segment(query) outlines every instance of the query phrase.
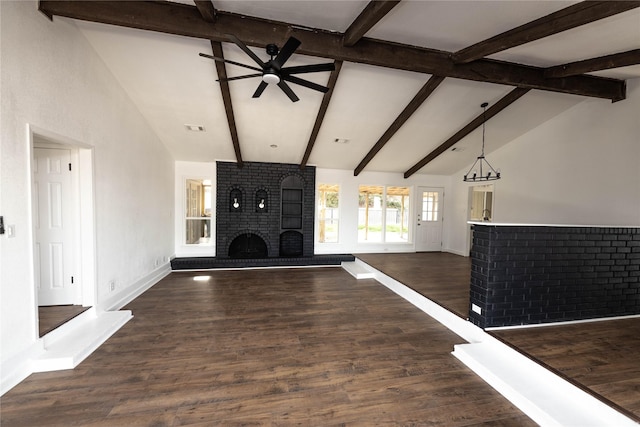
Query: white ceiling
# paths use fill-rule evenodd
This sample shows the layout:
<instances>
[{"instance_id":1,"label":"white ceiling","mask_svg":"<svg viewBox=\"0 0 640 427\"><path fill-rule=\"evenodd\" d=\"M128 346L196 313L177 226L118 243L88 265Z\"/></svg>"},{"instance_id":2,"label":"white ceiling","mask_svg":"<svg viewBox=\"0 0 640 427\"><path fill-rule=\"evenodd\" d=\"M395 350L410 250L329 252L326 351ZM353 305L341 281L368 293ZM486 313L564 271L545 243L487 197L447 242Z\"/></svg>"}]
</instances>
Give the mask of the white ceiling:
<instances>
[{"instance_id":1,"label":"white ceiling","mask_svg":"<svg viewBox=\"0 0 640 427\"><path fill-rule=\"evenodd\" d=\"M199 52L212 54L209 41L74 20L176 160L197 161L236 160L213 61L198 56ZM318 167L353 170L428 79L429 75L353 63L344 63L309 162ZM367 33L368 37L448 51L455 51L575 3L563 1L419 1L403 0ZM321 93L292 84L301 101L292 103L278 87L268 87L258 100L251 97L259 82L257 78L229 82L243 161L301 163L323 97ZM366 167L367 171L404 172L483 111L479 105L485 101L493 104L510 91L512 87L447 78ZM491 58L544 67L640 48L640 10L636 9L597 22L496 54ZM215 1L215 9L313 27L344 32L369 1ZM486 123L486 153L494 150L586 99L584 97L533 90ZM480 149L482 131L476 130L455 145L463 151L447 152L421 169L419 173L450 174L470 166ZM640 78L640 65L593 73L621 79ZM224 58L252 65L251 60L233 43L224 43ZM328 62L324 59L293 54L286 66ZM325 85L330 73L305 74L306 79ZM227 64L228 76L247 74L244 69ZM207 132L198 133L187 131L184 124L203 125ZM252 49L260 58L269 59L263 49ZM347 144L333 142L337 138L349 139ZM604 103L608 100L590 100Z\"/></svg>"}]
</instances>

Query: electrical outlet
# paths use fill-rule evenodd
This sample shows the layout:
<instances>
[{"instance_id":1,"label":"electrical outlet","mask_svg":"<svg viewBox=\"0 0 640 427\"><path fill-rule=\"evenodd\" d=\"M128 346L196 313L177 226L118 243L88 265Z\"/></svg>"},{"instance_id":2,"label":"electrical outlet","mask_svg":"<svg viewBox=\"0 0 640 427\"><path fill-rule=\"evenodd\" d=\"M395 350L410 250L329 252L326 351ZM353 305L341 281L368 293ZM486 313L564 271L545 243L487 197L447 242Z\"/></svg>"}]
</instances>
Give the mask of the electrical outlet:
<instances>
[{"instance_id":1,"label":"electrical outlet","mask_svg":"<svg viewBox=\"0 0 640 427\"><path fill-rule=\"evenodd\" d=\"M109 287L110 291L114 291L116 287L115 281L113 280L109 282Z\"/></svg>"},{"instance_id":2,"label":"electrical outlet","mask_svg":"<svg viewBox=\"0 0 640 427\"><path fill-rule=\"evenodd\" d=\"M472 311L476 313L481 315L482 314L482 310L481 307L475 304L472 304Z\"/></svg>"}]
</instances>

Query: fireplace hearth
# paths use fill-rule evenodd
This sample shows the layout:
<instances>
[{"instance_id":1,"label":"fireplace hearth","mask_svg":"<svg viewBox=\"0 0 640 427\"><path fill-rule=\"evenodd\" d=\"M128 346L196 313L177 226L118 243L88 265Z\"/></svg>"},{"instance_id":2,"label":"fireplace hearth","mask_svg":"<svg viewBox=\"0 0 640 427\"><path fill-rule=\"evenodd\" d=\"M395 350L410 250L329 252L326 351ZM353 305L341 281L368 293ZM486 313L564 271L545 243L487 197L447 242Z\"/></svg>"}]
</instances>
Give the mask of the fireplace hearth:
<instances>
[{"instance_id":1,"label":"fireplace hearth","mask_svg":"<svg viewBox=\"0 0 640 427\"><path fill-rule=\"evenodd\" d=\"M238 235L232 242L229 247L229 258L236 259L247 259L268 258L268 250L267 245L263 239L256 234L250 233Z\"/></svg>"}]
</instances>

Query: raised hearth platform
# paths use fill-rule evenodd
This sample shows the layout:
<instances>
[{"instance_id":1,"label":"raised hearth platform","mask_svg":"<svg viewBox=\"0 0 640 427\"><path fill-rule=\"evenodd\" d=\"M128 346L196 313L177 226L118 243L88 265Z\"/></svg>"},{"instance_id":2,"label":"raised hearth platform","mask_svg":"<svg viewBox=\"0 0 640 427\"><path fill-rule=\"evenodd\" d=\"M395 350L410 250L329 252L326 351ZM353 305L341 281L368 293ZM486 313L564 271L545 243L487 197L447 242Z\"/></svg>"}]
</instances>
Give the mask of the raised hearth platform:
<instances>
[{"instance_id":1,"label":"raised hearth platform","mask_svg":"<svg viewBox=\"0 0 640 427\"><path fill-rule=\"evenodd\" d=\"M339 265L343 262L351 262L355 260L354 256L350 254L329 254L327 255L317 255L306 257L291 257L251 258L239 259L208 257L194 257L174 258L171 262L171 266L172 270L195 270L218 269L253 268L254 267L289 267Z\"/></svg>"}]
</instances>

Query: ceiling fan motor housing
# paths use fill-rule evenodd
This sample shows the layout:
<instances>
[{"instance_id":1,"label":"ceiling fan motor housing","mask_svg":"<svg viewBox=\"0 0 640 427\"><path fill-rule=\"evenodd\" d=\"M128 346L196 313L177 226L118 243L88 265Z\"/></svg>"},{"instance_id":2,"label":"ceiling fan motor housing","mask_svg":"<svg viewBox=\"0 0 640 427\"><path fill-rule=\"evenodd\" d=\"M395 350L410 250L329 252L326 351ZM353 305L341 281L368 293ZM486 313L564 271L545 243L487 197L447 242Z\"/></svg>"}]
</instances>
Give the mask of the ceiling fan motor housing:
<instances>
[{"instance_id":1,"label":"ceiling fan motor housing","mask_svg":"<svg viewBox=\"0 0 640 427\"><path fill-rule=\"evenodd\" d=\"M268 68L267 70L266 68L262 77L262 80L267 83L271 83L276 84L280 82L280 78L277 73L273 68Z\"/></svg>"},{"instance_id":2,"label":"ceiling fan motor housing","mask_svg":"<svg viewBox=\"0 0 640 427\"><path fill-rule=\"evenodd\" d=\"M272 57L276 56L279 52L277 45L273 44L268 44L266 47L266 52Z\"/></svg>"}]
</instances>

